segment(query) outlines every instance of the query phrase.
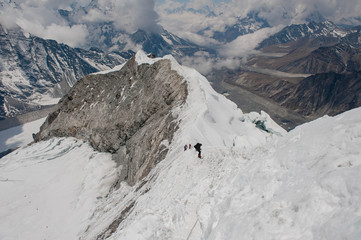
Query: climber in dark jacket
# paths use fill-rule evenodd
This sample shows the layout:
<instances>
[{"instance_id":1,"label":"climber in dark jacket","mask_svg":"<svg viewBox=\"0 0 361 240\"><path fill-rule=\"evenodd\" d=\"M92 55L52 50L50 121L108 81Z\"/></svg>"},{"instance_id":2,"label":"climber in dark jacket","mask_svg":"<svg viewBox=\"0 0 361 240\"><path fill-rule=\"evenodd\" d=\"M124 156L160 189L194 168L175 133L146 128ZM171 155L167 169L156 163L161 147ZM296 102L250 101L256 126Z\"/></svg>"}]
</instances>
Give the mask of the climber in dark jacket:
<instances>
[{"instance_id":1,"label":"climber in dark jacket","mask_svg":"<svg viewBox=\"0 0 361 240\"><path fill-rule=\"evenodd\" d=\"M198 143L195 145L194 144L194 149L195 147L196 151L198 151L198 158L201 158L201 148L202 144Z\"/></svg>"}]
</instances>

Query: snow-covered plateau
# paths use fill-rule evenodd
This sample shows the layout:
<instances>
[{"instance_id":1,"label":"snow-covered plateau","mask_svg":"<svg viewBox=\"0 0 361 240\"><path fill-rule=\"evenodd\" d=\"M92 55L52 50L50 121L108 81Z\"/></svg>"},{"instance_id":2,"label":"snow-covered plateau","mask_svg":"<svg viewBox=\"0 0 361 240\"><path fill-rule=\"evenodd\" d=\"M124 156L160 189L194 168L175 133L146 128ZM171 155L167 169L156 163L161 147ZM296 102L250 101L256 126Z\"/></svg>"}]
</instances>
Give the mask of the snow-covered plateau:
<instances>
[{"instance_id":1,"label":"snow-covered plateau","mask_svg":"<svg viewBox=\"0 0 361 240\"><path fill-rule=\"evenodd\" d=\"M327 116L300 126L287 133L264 112L244 114L235 104L213 90L208 81L195 70L181 66L171 56L165 56L172 64L172 69L182 75L188 86L187 102L172 112L181 122L172 142L163 142L169 149L168 154L145 178L132 187L124 182L114 188L119 166L112 162L110 154L96 152L85 142L71 138L56 138L21 147L0 160L0 239L94 239L98 238L121 239L255 239L259 240L284 239L341 239L354 240L361 239L361 107L334 117ZM152 64L160 59L151 59L139 51L136 57L137 64ZM198 158L193 148L184 151L183 145L202 143L202 159ZM263 130L256 126L257 121L263 126Z\"/></svg>"}]
</instances>

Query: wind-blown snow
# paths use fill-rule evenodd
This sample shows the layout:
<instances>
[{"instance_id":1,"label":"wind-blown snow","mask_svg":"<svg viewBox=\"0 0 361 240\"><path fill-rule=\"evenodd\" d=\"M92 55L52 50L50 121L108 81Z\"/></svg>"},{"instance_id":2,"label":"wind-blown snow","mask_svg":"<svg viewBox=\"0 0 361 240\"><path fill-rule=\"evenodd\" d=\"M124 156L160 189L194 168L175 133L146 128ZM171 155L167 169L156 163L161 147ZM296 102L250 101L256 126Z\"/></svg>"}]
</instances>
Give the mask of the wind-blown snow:
<instances>
[{"instance_id":1,"label":"wind-blown snow","mask_svg":"<svg viewBox=\"0 0 361 240\"><path fill-rule=\"evenodd\" d=\"M172 64L172 69L178 72L188 84L188 96L185 104L172 112L179 120L179 128L171 143L163 143L170 148L166 158L157 165L145 179L132 188L124 182L115 190L89 207L87 214L80 209L64 207L68 214L80 213L81 217L67 218L68 225L59 225L57 232L50 232L49 238L77 239L93 239L102 234L112 239L254 239L258 240L279 239L361 239L361 167L361 124L361 107L335 117L325 117L299 127L288 133L278 126L265 112L245 114L226 98L213 90L207 80L193 69L181 66L171 57L167 55ZM92 172L97 164L110 160L109 155L102 156L92 152L100 161L90 165L87 154L92 151L82 143L73 139L55 139L33 146L18 150L0 161L1 178L4 170L9 171L7 178L16 180L21 178L7 169L17 166L20 170L26 167L53 169L49 163L60 164L56 168L58 173L67 169L65 162L72 166L71 177L73 186L87 186L105 194L109 188L110 180L102 187L100 181L80 180L72 176ZM12 191L3 187L0 191L10 194L7 204L1 204L0 235L7 237L20 232L30 231L23 219L32 219L32 212L11 208ZM63 212L59 209L48 206L49 215L43 214L37 220L40 228L35 228L28 239L42 232L45 219ZM59 182L48 184L48 188L64 189L73 188L56 173L53 179L60 178ZM202 142L202 159L197 159L197 153L192 149L184 151L182 146ZM142 52L138 52L136 58L137 64L151 64L162 59L150 59ZM64 201L72 202L84 199L83 194L76 192L65 196ZM36 155L56 156L53 161L33 164ZM18 223L16 232L10 235L11 231L2 226ZM64 157L59 157L59 150L66 146L71 148ZM110 176L103 179L112 179L114 169L108 162L103 169L110 169ZM27 156L34 160L12 160L16 155ZM260 120L269 132L260 130L255 123ZM82 158L69 160L70 156L81 154ZM64 229L71 226L72 232L63 233ZM98 170L99 177L107 172ZM39 189L34 186L29 195ZM24 206L28 202L20 201ZM48 200L57 203L56 199Z\"/></svg>"}]
</instances>

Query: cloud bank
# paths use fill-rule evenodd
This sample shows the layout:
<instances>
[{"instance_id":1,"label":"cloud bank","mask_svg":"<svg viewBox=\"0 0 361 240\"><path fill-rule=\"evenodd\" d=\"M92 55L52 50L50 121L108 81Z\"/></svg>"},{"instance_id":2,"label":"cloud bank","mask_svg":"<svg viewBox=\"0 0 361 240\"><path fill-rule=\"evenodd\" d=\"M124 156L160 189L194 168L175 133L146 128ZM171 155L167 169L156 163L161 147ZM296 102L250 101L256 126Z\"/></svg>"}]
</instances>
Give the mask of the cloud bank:
<instances>
[{"instance_id":1,"label":"cloud bank","mask_svg":"<svg viewBox=\"0 0 361 240\"><path fill-rule=\"evenodd\" d=\"M155 10L155 0L83 0L79 1L69 0L20 0L15 4L2 0L0 7L0 23L7 27L19 26L27 32L46 39L53 39L59 42L65 43L73 47L77 46L81 46L85 44L89 33L87 26L88 24L106 22L111 22L118 29L131 33L141 29L151 32L158 32L162 29L158 24L158 15ZM59 9L74 11L70 16L71 22L69 22L58 14Z\"/></svg>"},{"instance_id":2,"label":"cloud bank","mask_svg":"<svg viewBox=\"0 0 361 240\"><path fill-rule=\"evenodd\" d=\"M0 23L6 27L11 28L17 26L21 27L25 31L27 32L45 39L53 39L63 43L65 43L73 47L81 45L86 41L86 37L88 33L86 26L82 24L69 25L65 20L61 18L53 8L69 7L68 2L60 2L43 0L39 1L31 0L26 1L20 1L16 4L4 4L2 8L0 8Z\"/></svg>"},{"instance_id":3,"label":"cloud bank","mask_svg":"<svg viewBox=\"0 0 361 240\"><path fill-rule=\"evenodd\" d=\"M257 12L258 16L266 20L273 27L281 25L286 25L302 23L311 15L315 13L319 13L327 19L337 23L345 19L355 17L360 17L361 5L358 0L349 0L345 1L341 0L260 0L256 1L252 0L232 0L215 4L209 0L192 0L182 3L172 0L167 0L162 4L157 6L156 10L160 16L160 23L168 30L182 37L192 40L196 37L194 34L205 29L207 34L202 36L205 44L208 44L210 38L215 31L222 31L225 26L234 24L238 18L245 18L247 14Z\"/></svg>"},{"instance_id":4,"label":"cloud bank","mask_svg":"<svg viewBox=\"0 0 361 240\"><path fill-rule=\"evenodd\" d=\"M98 1L93 1L87 9L87 12L82 15L78 20L80 22L90 23L95 22L113 22L115 27L116 27L127 32L132 33L140 29L151 32L158 32L162 29L158 24L158 15L154 9L155 7L155 0L121 0L123 1L115 0L96 0Z\"/></svg>"},{"instance_id":5,"label":"cloud bank","mask_svg":"<svg viewBox=\"0 0 361 240\"><path fill-rule=\"evenodd\" d=\"M183 64L195 67L199 71L204 74L208 73L210 70L225 67L232 69L238 67L243 59L256 51L254 50L261 41L280 30L286 25L303 23L312 16L320 15L328 19L337 23L349 18L356 17L360 17L361 5L358 0L272 0L232 0L216 3L210 0L190 0L187 2L181 2L173 0L166 0L156 6L156 10L159 14L160 24L172 33L206 47L210 47L217 50L219 58L215 58L204 52L200 52L191 57L186 57L181 60ZM240 36L231 42L224 44L216 41L213 36L216 31L223 32L227 26L233 26L239 19L246 18L249 13L257 13L257 16L267 21L271 27L262 29L250 34Z\"/></svg>"}]
</instances>

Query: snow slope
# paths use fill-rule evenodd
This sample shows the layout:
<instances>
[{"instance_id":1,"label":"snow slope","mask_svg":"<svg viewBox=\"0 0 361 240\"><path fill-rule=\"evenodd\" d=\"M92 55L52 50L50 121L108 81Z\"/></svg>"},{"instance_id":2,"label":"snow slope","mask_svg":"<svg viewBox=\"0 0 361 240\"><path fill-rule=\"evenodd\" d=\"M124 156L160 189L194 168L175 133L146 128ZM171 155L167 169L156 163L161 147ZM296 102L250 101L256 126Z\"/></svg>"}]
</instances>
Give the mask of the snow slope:
<instances>
[{"instance_id":1,"label":"snow slope","mask_svg":"<svg viewBox=\"0 0 361 240\"><path fill-rule=\"evenodd\" d=\"M70 139L54 139L34 144L16 151L8 155L0 160L0 239L77 239L77 235L86 230L88 218L90 218L96 206L108 192L116 176L115 164L111 159L111 155L109 154L95 152L89 145L81 141L69 138Z\"/></svg>"},{"instance_id":2,"label":"snow slope","mask_svg":"<svg viewBox=\"0 0 361 240\"><path fill-rule=\"evenodd\" d=\"M1 197L0 218L0 239L16 239L16 234L26 232L30 239L44 238L44 234L53 239L94 239L101 236L111 239L294 239L361 239L361 192L360 181L361 109L356 109L335 117L325 117L299 127L288 133L274 123L265 112L245 114L234 104L213 90L206 79L194 70L177 64L172 57L166 56L172 63L172 69L182 75L188 84L189 95L185 104L173 113L181 123L171 143L164 143L170 149L165 159L158 164L145 179L133 187L123 183L105 197L114 178L115 170L108 155L93 152L85 143L71 139L55 139L23 148L0 160L0 175L2 179L19 180L22 175L37 179L37 185L29 181L18 182L0 181L0 196L8 195L5 202ZM34 214L36 207L21 195L22 191L35 196L48 211L38 216ZM184 144L193 144L197 142L203 143L202 159L198 159L194 149L183 151ZM150 59L142 52L138 52L136 58L137 64L151 64L162 59ZM262 120L269 132L263 131L255 126L257 120ZM57 197L43 198L52 194L64 197L60 202ZM89 204L73 204L85 199L90 200ZM36 223L37 228L29 228L28 221ZM57 226L56 230L47 231L51 226ZM46 171L40 175L37 169ZM89 173L97 177L86 177ZM67 219L59 224L59 219ZM41 158L51 160L42 162ZM62 201L62 207L56 206Z\"/></svg>"}]
</instances>

